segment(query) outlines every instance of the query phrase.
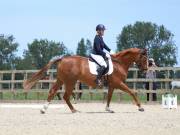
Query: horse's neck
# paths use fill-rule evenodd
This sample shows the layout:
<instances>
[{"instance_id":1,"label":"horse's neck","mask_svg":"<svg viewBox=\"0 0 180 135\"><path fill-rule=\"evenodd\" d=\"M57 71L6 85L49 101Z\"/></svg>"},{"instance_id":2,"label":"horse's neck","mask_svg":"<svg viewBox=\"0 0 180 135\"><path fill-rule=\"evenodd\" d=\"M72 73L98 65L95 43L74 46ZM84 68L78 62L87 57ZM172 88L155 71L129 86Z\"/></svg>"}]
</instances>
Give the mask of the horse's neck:
<instances>
[{"instance_id":1,"label":"horse's neck","mask_svg":"<svg viewBox=\"0 0 180 135\"><path fill-rule=\"evenodd\" d=\"M118 58L121 62L122 63L121 65L128 73L128 70L133 63L134 61L135 63L135 59L133 54L126 54L128 55L119 56Z\"/></svg>"}]
</instances>

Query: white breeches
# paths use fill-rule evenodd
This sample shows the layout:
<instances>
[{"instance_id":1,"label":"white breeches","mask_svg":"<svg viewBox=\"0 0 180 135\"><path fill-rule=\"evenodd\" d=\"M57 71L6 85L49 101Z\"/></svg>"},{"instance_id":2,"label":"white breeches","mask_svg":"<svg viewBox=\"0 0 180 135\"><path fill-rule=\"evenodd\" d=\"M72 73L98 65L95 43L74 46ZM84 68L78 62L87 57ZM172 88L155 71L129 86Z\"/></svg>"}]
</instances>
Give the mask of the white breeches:
<instances>
[{"instance_id":1,"label":"white breeches","mask_svg":"<svg viewBox=\"0 0 180 135\"><path fill-rule=\"evenodd\" d=\"M97 61L101 66L103 66L107 67L107 65L103 57L100 55L91 54L91 57ZM109 55L107 52L106 55Z\"/></svg>"}]
</instances>

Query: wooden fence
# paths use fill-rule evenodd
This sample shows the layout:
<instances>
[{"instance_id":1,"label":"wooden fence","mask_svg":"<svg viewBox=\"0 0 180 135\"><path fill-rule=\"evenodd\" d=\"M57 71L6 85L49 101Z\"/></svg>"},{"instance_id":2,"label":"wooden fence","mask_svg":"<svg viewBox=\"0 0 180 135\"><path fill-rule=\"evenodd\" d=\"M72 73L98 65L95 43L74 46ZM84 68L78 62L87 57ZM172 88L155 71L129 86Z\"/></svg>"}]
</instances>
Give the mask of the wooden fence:
<instances>
[{"instance_id":1,"label":"wooden fence","mask_svg":"<svg viewBox=\"0 0 180 135\"><path fill-rule=\"evenodd\" d=\"M180 67L158 67L156 68L151 69L153 70L157 70L155 71L161 76L156 79L147 79L142 76L138 69L134 68L130 68L129 73L128 79L126 81L129 86L130 87L138 94L144 94L149 93L150 95L150 102L152 99L152 93L163 94L169 92L173 92L171 91L170 90L170 82L174 80L179 81L180 81L180 78L175 77L175 73L180 71ZM22 85L25 79L29 78L33 73L37 72L37 70L10 70L8 71L0 71L0 99L3 99L3 94L8 91L11 91L13 95L19 92L19 93L23 91L20 90L23 90ZM46 77L42 80L41 80L34 86L32 91L36 93L38 98L39 97L41 93L46 92L50 89L52 85L55 81L56 75L56 70L48 70L46 74ZM95 91L88 87L84 85L83 86L83 90L79 90L79 83L77 83L75 88L74 93L78 93L83 92L83 93L88 92L91 96L96 93L106 93L107 91L105 87L103 91L101 90L95 90ZM156 91L152 90L152 85L154 81L158 84L158 88ZM149 82L149 86L150 86L149 90L145 90L144 85L145 82ZM118 94L123 94L123 92L119 90L118 90L114 92ZM174 93L179 94L180 90L177 89L173 91ZM61 90L59 90L60 93L64 93L64 88L63 86ZM26 100L27 94L28 93L24 93Z\"/></svg>"}]
</instances>

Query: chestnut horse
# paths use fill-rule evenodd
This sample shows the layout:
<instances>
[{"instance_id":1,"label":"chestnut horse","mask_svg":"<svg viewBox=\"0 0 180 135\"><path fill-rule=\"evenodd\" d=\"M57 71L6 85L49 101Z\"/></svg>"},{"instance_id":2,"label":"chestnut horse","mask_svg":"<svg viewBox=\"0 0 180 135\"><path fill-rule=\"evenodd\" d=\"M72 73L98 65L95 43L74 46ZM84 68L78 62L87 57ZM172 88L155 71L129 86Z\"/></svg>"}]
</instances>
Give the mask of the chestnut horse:
<instances>
[{"instance_id":1,"label":"chestnut horse","mask_svg":"<svg viewBox=\"0 0 180 135\"><path fill-rule=\"evenodd\" d=\"M91 74L89 69L88 58L79 56L66 56L68 57L64 57L54 60L52 60L44 67L38 72L33 75L32 78L29 79L24 82L24 89L28 90L29 89L39 80L43 77L45 73L53 64L57 64L57 79L55 83L51 89L50 90L48 95L47 104L43 106L42 113L45 113L46 108L47 109L50 102L54 97L58 89L64 84L65 88L65 92L63 97L72 112L73 113L78 111L72 106L72 105L70 101L70 97L77 81L78 80L94 88L96 87L95 78L96 80L96 75ZM131 49L124 50L111 56L113 62L114 70L112 74L108 76L108 96L107 100L106 111L110 112L114 112L109 109L111 99L114 89L119 89L123 91L128 93L134 100L137 106L139 111L144 111L144 110L141 106L140 102L133 90L130 89L125 83L125 81L127 77L129 67L135 62L139 68L139 69L144 71L148 69L148 61L146 49L131 48Z\"/></svg>"}]
</instances>

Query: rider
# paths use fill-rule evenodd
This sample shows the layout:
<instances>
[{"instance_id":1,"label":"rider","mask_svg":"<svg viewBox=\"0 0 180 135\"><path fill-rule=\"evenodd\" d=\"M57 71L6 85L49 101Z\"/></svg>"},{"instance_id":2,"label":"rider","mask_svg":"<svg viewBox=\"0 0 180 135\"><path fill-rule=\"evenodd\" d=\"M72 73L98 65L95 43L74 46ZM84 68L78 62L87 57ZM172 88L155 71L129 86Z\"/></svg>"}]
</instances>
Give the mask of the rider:
<instances>
[{"instance_id":1,"label":"rider","mask_svg":"<svg viewBox=\"0 0 180 135\"><path fill-rule=\"evenodd\" d=\"M102 24L98 24L96 27L96 31L97 33L94 39L93 50L91 56L93 58L98 62L100 66L99 67L97 70L98 74L97 76L96 83L97 85L101 85L101 78L107 66L106 62L104 61L107 61L110 57L110 55L109 54L104 52L103 49L107 50L109 53L113 53L109 47L104 43L103 38L102 36L104 35L104 31L106 30L105 26Z\"/></svg>"}]
</instances>

